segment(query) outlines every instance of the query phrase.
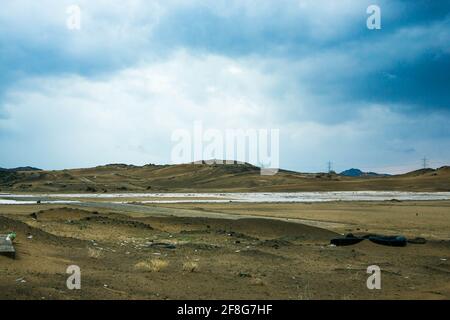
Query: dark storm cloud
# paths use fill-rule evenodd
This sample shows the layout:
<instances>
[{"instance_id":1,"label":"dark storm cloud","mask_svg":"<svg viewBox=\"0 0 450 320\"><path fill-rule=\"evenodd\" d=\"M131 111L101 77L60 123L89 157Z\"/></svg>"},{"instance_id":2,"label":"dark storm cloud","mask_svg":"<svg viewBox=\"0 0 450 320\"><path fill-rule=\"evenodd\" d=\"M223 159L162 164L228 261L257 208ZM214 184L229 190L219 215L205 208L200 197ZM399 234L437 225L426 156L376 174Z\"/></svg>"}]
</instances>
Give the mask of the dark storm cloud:
<instances>
[{"instance_id":1,"label":"dark storm cloud","mask_svg":"<svg viewBox=\"0 0 450 320\"><path fill-rule=\"evenodd\" d=\"M202 72L205 65L204 78L177 73L177 68L171 69L170 80L183 82L187 78L187 85L177 89L186 96L194 95L201 98L184 104L206 109L205 86L212 91L225 87L230 91L224 93L234 104L257 96L253 103L266 107L280 127L290 127L303 133L291 145L303 141L298 149L313 155L311 162L316 162L332 153L343 158L357 158L361 161L384 157L393 162L401 161L390 153L413 156L426 152L444 158L450 155L444 151L450 144L450 1L398 1L347 0L337 1L311 0L294 0L134 1L130 4L113 1L79 1L82 9L82 30L75 32L66 29L66 7L72 2L47 0L41 2L19 0L5 3L0 14L0 140L13 150L17 149L17 131L22 130L21 137L26 150L28 138L39 132L39 124L27 118L29 107L38 117L40 108L52 103L53 114L46 115L47 127L57 123L51 119L57 112L60 119L65 119L65 105L80 100L94 112L96 104L118 104L117 109L125 108L134 103L139 94L147 98L147 85L160 94L164 102L178 103L167 98L177 96L173 91L166 98L164 78L155 84L151 81L152 75L137 76L138 83L116 99L98 96L106 86L115 88L106 91L110 96L120 92L127 85L116 78L124 72L130 82L139 71L160 63L169 69L172 65L188 71L191 63L196 63L195 72ZM367 6L377 4L381 7L382 30L367 30ZM222 61L237 73L244 69L252 80L240 82L221 69ZM54 163L45 158L45 153L63 156L58 149L48 144L50 150L43 150L39 164ZM298 155L289 149L283 158L294 170ZM218 80L219 86L209 82L218 71L228 75ZM11 152L8 159L17 166L20 153ZM73 136L78 138L85 131L73 124ZM73 119L83 112L73 107L70 114ZM27 131L23 123L35 126L35 132ZM103 111L98 116L108 118L108 113ZM57 86L73 80L75 89L70 84ZM367 139L374 147L366 149ZM357 150L367 150L367 155L353 150ZM250 91L248 83L256 83ZM158 94L149 97L158 100Z\"/></svg>"}]
</instances>

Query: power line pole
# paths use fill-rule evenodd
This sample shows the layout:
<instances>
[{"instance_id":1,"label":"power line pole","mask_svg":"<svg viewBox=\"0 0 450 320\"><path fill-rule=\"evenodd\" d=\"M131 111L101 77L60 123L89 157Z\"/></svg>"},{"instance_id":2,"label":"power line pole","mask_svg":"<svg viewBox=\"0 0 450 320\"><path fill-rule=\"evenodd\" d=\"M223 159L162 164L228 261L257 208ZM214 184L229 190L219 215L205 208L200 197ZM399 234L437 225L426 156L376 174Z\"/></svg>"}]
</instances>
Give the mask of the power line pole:
<instances>
[{"instance_id":1,"label":"power line pole","mask_svg":"<svg viewBox=\"0 0 450 320\"><path fill-rule=\"evenodd\" d=\"M428 159L425 157L422 159L423 169L426 169L428 166Z\"/></svg>"},{"instance_id":2,"label":"power line pole","mask_svg":"<svg viewBox=\"0 0 450 320\"><path fill-rule=\"evenodd\" d=\"M332 169L332 162L330 161L329 160L327 164L328 166L328 173L331 173Z\"/></svg>"}]
</instances>

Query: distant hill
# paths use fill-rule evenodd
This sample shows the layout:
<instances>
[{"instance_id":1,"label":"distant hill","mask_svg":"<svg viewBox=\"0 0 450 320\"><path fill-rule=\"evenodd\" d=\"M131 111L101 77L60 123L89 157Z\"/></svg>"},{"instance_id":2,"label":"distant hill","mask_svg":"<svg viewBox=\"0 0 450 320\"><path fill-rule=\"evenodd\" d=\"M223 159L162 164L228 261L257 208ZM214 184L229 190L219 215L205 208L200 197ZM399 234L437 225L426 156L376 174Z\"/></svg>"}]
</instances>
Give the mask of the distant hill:
<instances>
[{"instance_id":1,"label":"distant hill","mask_svg":"<svg viewBox=\"0 0 450 320\"><path fill-rule=\"evenodd\" d=\"M0 171L5 172L10 172L27 171L41 171L43 170L38 168L27 166L25 167L9 168L1 168L0 166Z\"/></svg>"},{"instance_id":2,"label":"distant hill","mask_svg":"<svg viewBox=\"0 0 450 320\"><path fill-rule=\"evenodd\" d=\"M121 164L113 164L89 168L49 171L26 167L0 170L0 191L13 192L43 192L74 193L87 192L91 193L116 192L283 192L310 191L364 191L368 190L389 191L450 191L450 167L444 167L437 169L427 169L399 175L382 175L370 176L371 173L362 173L356 169L347 170L349 175L330 173L305 173L283 170L272 176L261 175L260 168L246 163L232 164L211 164L203 162L173 165L155 165L151 164L140 166ZM371 177L366 179L360 177Z\"/></svg>"},{"instance_id":3,"label":"distant hill","mask_svg":"<svg viewBox=\"0 0 450 320\"><path fill-rule=\"evenodd\" d=\"M381 174L373 172L364 172L359 169L353 168L346 170L341 172L340 175L344 176L353 177L371 177L388 176L388 174Z\"/></svg>"},{"instance_id":4,"label":"distant hill","mask_svg":"<svg viewBox=\"0 0 450 320\"><path fill-rule=\"evenodd\" d=\"M5 168L0 168L0 187L9 186L13 185L18 181L20 181L23 176L22 173L31 172L36 172L41 171L41 169L30 167L19 167L17 168L13 168L9 169Z\"/></svg>"}]
</instances>

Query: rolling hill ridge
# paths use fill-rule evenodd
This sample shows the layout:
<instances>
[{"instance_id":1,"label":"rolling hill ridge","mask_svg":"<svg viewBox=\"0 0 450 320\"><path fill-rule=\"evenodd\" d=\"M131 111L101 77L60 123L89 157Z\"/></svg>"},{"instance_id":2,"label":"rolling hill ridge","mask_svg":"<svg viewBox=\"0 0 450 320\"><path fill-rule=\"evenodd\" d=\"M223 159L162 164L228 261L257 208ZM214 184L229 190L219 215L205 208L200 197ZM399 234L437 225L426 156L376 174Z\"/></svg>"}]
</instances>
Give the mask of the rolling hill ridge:
<instances>
[{"instance_id":1,"label":"rolling hill ridge","mask_svg":"<svg viewBox=\"0 0 450 320\"><path fill-rule=\"evenodd\" d=\"M176 165L149 165L139 166L120 164L113 164L88 168L52 171L38 170L0 170L0 191L5 192L142 192L263 192L331 191L383 190L414 191L450 191L450 166L442 167L438 169L429 169L419 170L400 175L384 176L346 176L333 173L302 173L284 170L280 170L276 175L270 176L260 175L260 168L246 163L222 164L191 163Z\"/></svg>"}]
</instances>

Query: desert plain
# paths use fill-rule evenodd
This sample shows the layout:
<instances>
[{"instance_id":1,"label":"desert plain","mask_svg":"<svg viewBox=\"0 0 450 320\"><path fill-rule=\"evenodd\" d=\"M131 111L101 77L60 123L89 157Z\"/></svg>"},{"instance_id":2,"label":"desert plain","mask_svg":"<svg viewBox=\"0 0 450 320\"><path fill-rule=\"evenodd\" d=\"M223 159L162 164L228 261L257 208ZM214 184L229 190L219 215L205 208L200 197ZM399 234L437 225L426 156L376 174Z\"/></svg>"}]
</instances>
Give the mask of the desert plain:
<instances>
[{"instance_id":1,"label":"desert plain","mask_svg":"<svg viewBox=\"0 0 450 320\"><path fill-rule=\"evenodd\" d=\"M41 197L43 191L50 199L53 192L79 192L73 202L58 203L35 200L27 204L0 204L0 234L15 231L17 236L14 241L16 259L0 255L0 299L291 299L295 300L330 299L450 299L450 200L408 200L388 199L376 201L279 202L205 202L179 203L176 195L160 198L174 203L145 202L148 196L127 196L127 192L166 192L165 187L175 192L191 190L185 181L179 189L167 185L175 180L191 179L193 192L205 192L202 186L221 181L210 172L210 167L199 168L208 173L201 179L192 179L187 168L157 169L173 176L139 180L134 168L111 172L109 168L95 171L83 170L84 177L77 172L26 172L6 177L1 191L3 195L24 193L24 199ZM337 189L364 190L396 190L449 192L448 169L413 173L405 176L368 179L350 179L332 175L308 176L285 173L273 178L261 177L245 167L245 170L226 171L226 182L235 181L232 185L240 191L267 187L267 192L286 190L290 192ZM425 244L409 244L404 247L383 246L366 240L354 245L341 247L330 245L330 240L348 233L358 235L373 234L402 235L410 239L418 237L427 239ZM381 268L381 289L368 290L366 283L369 275L366 268L375 264ZM70 290L67 286L67 267L77 265L81 272L81 290ZM127 189L121 197L108 195L117 183L118 176L124 181L121 187ZM230 187L210 187L207 191L222 192ZM92 199L93 189L103 197ZM158 200L159 195L155 194L149 199ZM197 200L206 199L199 194Z\"/></svg>"},{"instance_id":2,"label":"desert plain","mask_svg":"<svg viewBox=\"0 0 450 320\"><path fill-rule=\"evenodd\" d=\"M70 205L45 204L35 205L0 205L0 231L16 231L16 260L0 255L0 298L5 299L343 299L450 299L450 201L385 202L355 202L264 204L231 203L227 204L160 204L142 205L147 209L136 212ZM399 248L378 245L367 240L355 245L343 247L330 246L330 239L344 233L362 234L375 233L427 238L427 244L411 244ZM369 290L366 285L369 265L377 265L381 268L382 286L380 290ZM68 265L78 265L81 270L81 290L69 290L66 285Z\"/></svg>"}]
</instances>

